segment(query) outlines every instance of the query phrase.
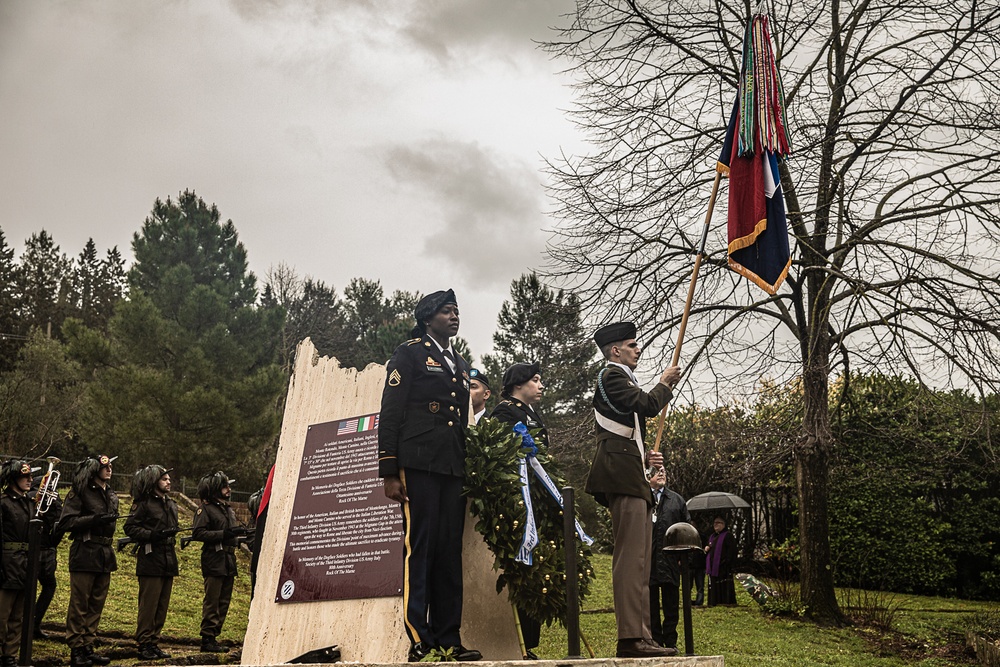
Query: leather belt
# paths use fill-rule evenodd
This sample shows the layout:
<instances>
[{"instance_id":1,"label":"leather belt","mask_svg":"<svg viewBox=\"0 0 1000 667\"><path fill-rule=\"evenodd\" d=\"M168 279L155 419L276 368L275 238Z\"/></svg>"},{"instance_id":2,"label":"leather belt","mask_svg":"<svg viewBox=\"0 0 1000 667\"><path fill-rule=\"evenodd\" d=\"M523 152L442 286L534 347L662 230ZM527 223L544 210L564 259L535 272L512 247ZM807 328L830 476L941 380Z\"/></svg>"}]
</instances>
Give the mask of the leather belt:
<instances>
[{"instance_id":1,"label":"leather belt","mask_svg":"<svg viewBox=\"0 0 1000 667\"><path fill-rule=\"evenodd\" d=\"M2 548L3 551L8 552L28 551L29 547L28 542L4 542Z\"/></svg>"}]
</instances>

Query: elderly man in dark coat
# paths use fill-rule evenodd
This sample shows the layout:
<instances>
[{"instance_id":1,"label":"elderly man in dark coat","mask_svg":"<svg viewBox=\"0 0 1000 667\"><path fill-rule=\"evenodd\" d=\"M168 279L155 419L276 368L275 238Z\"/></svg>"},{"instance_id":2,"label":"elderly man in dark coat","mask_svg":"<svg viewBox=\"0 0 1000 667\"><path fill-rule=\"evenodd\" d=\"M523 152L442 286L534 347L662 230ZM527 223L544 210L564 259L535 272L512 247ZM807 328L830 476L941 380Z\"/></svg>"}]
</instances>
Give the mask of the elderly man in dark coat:
<instances>
[{"instance_id":1,"label":"elderly man in dark coat","mask_svg":"<svg viewBox=\"0 0 1000 667\"><path fill-rule=\"evenodd\" d=\"M663 550L663 538L668 528L678 522L690 522L690 515L683 497L665 486L666 474L664 468L659 468L649 482L654 495L652 549L652 562L649 585L650 593L650 614L652 639L662 646L676 648L679 613L679 595L681 580L681 567L688 567L688 554Z\"/></svg>"}]
</instances>

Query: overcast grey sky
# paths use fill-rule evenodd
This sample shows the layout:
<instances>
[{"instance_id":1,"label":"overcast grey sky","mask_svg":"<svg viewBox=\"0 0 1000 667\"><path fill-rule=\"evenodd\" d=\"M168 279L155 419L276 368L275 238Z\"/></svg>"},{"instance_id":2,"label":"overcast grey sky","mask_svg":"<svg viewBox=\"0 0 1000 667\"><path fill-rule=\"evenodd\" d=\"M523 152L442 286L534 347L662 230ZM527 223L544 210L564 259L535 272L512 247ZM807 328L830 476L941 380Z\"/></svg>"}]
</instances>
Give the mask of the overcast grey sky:
<instances>
[{"instance_id":1,"label":"overcast grey sky","mask_svg":"<svg viewBox=\"0 0 1000 667\"><path fill-rule=\"evenodd\" d=\"M235 223L258 279L279 261L342 289L352 276L379 279L387 291L455 288L463 314L462 332L478 357L490 350L497 312L513 279L541 262L552 206L542 188L541 157L574 150L581 140L564 112L572 104L562 63L550 60L532 41L552 38L573 0L276 0L68 1L2 0L0 8L0 227L17 252L30 233L48 229L64 252L75 257L90 236L102 250L116 245L130 258L130 240L156 200L191 188Z\"/></svg>"}]
</instances>

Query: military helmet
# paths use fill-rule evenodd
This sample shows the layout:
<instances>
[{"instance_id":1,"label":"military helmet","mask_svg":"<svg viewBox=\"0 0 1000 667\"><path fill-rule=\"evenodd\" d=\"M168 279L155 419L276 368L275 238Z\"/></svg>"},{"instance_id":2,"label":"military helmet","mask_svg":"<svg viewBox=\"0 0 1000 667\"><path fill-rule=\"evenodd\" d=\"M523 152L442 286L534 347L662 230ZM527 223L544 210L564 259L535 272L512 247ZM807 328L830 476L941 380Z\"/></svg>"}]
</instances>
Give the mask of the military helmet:
<instances>
[{"instance_id":1,"label":"military helmet","mask_svg":"<svg viewBox=\"0 0 1000 667\"><path fill-rule=\"evenodd\" d=\"M133 500L137 501L145 497L153 495L157 488L159 480L171 471L162 466L157 464L152 464L138 470L134 473L130 492Z\"/></svg>"},{"instance_id":2,"label":"military helmet","mask_svg":"<svg viewBox=\"0 0 1000 667\"><path fill-rule=\"evenodd\" d=\"M221 471L206 475L199 481L198 488L199 497L204 501L208 501L220 497L222 489L227 486L231 486L236 480L228 478L225 472Z\"/></svg>"},{"instance_id":3,"label":"military helmet","mask_svg":"<svg viewBox=\"0 0 1000 667\"><path fill-rule=\"evenodd\" d=\"M81 493L99 473L101 468L108 466L116 460L118 456L112 457L102 454L89 456L81 461L78 465L74 475L72 487L77 494Z\"/></svg>"},{"instance_id":4,"label":"military helmet","mask_svg":"<svg viewBox=\"0 0 1000 667\"><path fill-rule=\"evenodd\" d=\"M689 523L685 522L679 522L671 525L667 530L663 539L664 550L677 551L677 550L702 549L701 537L696 527Z\"/></svg>"},{"instance_id":5,"label":"military helmet","mask_svg":"<svg viewBox=\"0 0 1000 667\"><path fill-rule=\"evenodd\" d=\"M29 462L24 460L9 460L0 467L0 489L5 489L15 484L19 478L26 476L30 477L40 468L32 468Z\"/></svg>"}]
</instances>

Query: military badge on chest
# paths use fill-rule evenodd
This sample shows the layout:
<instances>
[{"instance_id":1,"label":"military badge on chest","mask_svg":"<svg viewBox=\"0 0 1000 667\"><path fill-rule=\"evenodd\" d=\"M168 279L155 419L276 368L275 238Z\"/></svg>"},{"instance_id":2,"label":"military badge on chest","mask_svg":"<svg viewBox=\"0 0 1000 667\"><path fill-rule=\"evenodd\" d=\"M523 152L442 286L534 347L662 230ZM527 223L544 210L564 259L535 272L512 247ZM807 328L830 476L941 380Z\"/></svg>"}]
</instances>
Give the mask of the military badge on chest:
<instances>
[{"instance_id":1,"label":"military badge on chest","mask_svg":"<svg viewBox=\"0 0 1000 667\"><path fill-rule=\"evenodd\" d=\"M431 356L428 356L426 362L426 367L427 371L432 372L443 373L444 371L442 364L433 359Z\"/></svg>"}]
</instances>

